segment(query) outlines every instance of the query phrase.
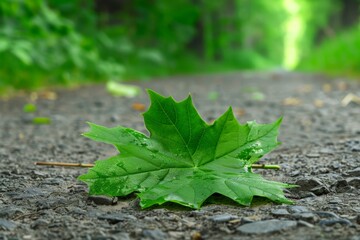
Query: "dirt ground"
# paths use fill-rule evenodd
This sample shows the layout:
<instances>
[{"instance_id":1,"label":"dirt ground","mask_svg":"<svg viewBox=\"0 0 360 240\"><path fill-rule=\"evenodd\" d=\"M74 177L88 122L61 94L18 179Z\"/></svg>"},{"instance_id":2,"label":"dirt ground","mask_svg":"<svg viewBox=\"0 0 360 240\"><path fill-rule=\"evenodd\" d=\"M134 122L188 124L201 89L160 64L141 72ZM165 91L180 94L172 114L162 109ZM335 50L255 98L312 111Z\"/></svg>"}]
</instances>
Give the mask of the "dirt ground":
<instances>
[{"instance_id":1,"label":"dirt ground","mask_svg":"<svg viewBox=\"0 0 360 240\"><path fill-rule=\"evenodd\" d=\"M22 96L0 101L0 239L217 239L341 239L360 240L360 104L351 102L345 106L340 102L349 92L360 96L360 83L343 79L330 79L317 75L308 75L280 72L266 73L242 73L206 76L182 77L144 82L132 82L143 89L142 94L134 98L116 98L108 94L102 86L91 86L70 90L55 90L55 94L47 92L32 96L39 110L34 113L23 113L23 105L29 102L30 96ZM259 163L278 164L283 168L279 171L269 170L259 170L267 179L297 184L299 188L286 191L286 196L295 201L295 205L284 205L273 203L257 197L251 207L242 207L215 195L199 210L194 210L172 204L141 210L135 194L125 198L89 197L87 186L75 178L88 170L83 168L43 167L33 165L37 161L53 161L91 163L117 153L112 146L94 142L81 136L88 128L87 121L107 126L121 125L146 132L141 114L131 106L135 103L149 104L145 88L150 88L164 95L172 95L178 100L185 98L190 91L197 108L205 120L211 121L221 115L231 104L241 124L252 119L262 124L274 121L280 116L284 117L279 137L282 144L278 149L264 157ZM51 124L39 125L31 123L34 116L51 117Z\"/></svg>"}]
</instances>

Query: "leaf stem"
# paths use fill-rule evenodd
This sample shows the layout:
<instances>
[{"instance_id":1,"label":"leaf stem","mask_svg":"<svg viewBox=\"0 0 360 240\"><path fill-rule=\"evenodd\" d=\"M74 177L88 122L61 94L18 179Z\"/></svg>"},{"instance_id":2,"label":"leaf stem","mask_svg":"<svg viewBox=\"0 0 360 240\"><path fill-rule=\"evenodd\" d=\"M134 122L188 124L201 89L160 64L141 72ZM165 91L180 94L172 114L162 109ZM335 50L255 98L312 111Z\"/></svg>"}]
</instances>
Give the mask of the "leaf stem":
<instances>
[{"instance_id":1,"label":"leaf stem","mask_svg":"<svg viewBox=\"0 0 360 240\"><path fill-rule=\"evenodd\" d=\"M36 162L33 164L38 165L53 166L70 167L93 167L94 165L95 164L79 163L73 163L57 162Z\"/></svg>"},{"instance_id":2,"label":"leaf stem","mask_svg":"<svg viewBox=\"0 0 360 240\"><path fill-rule=\"evenodd\" d=\"M257 164L252 164L251 166L252 168L263 169L271 169L278 170L282 168L278 165L273 165Z\"/></svg>"},{"instance_id":3,"label":"leaf stem","mask_svg":"<svg viewBox=\"0 0 360 240\"><path fill-rule=\"evenodd\" d=\"M94 166L94 164L86 163L74 163L56 162L36 162L33 164L37 165L50 166L71 167L87 167L89 168ZM279 170L281 166L277 165L273 165L257 164L252 164L251 166L252 168L261 169L270 169Z\"/></svg>"}]
</instances>

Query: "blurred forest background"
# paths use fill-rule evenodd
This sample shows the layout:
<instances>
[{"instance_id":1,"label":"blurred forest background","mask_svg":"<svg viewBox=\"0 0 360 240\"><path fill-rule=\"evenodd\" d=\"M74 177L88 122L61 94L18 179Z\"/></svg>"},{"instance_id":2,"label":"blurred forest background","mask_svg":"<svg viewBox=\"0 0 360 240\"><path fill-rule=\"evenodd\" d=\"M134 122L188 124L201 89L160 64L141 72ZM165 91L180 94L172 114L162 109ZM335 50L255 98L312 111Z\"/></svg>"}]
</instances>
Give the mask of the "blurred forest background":
<instances>
[{"instance_id":1,"label":"blurred forest background","mask_svg":"<svg viewBox=\"0 0 360 240\"><path fill-rule=\"evenodd\" d=\"M360 0L170 0L0 0L0 89L3 91L11 89L34 89L44 86L80 84L90 82L113 80L120 81L132 79L148 79L160 76L191 73L208 73L226 71L282 69L286 70L309 71L348 76L360 76Z\"/></svg>"}]
</instances>

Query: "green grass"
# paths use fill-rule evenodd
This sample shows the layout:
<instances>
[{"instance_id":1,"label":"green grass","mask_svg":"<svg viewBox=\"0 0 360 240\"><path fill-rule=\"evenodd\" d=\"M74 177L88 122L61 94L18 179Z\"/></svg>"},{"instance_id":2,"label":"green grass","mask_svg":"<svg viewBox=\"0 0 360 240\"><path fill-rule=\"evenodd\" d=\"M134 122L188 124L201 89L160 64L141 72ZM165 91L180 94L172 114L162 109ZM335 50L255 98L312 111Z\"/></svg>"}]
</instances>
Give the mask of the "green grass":
<instances>
[{"instance_id":1,"label":"green grass","mask_svg":"<svg viewBox=\"0 0 360 240\"><path fill-rule=\"evenodd\" d=\"M353 76L360 77L360 26L356 26L343 32L336 36L332 38L325 41L306 58L305 57L298 67L298 70L301 70L315 72L313 71L320 72L331 75Z\"/></svg>"}]
</instances>

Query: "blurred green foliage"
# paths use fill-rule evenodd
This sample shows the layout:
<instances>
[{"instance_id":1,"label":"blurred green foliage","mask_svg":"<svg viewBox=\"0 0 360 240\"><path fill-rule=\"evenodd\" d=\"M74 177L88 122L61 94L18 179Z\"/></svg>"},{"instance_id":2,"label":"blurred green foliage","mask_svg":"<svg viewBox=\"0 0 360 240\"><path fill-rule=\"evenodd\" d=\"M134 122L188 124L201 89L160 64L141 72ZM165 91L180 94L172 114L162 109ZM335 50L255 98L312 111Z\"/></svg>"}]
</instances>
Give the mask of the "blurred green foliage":
<instances>
[{"instance_id":1,"label":"blurred green foliage","mask_svg":"<svg viewBox=\"0 0 360 240\"><path fill-rule=\"evenodd\" d=\"M1 56L0 63L0 88L10 85L17 89L23 89L36 88L44 85L59 84L68 84L72 82L80 82L84 81L115 77L123 74L123 66L116 62L107 60L106 56L102 56L93 39L82 34L75 28L74 23L50 8L48 4L41 0L2 0L0 3L1 26L0 31L0 52Z\"/></svg>"},{"instance_id":2,"label":"blurred green foliage","mask_svg":"<svg viewBox=\"0 0 360 240\"><path fill-rule=\"evenodd\" d=\"M313 53L311 54L300 63L298 67L299 70L314 71L319 71L325 73L336 75L356 76L360 76L360 23L359 25L351 28L344 31L340 34L324 41L319 48L315 49Z\"/></svg>"},{"instance_id":3,"label":"blurred green foliage","mask_svg":"<svg viewBox=\"0 0 360 240\"><path fill-rule=\"evenodd\" d=\"M1 0L0 5L0 89L34 89L42 86L72 84L94 81L137 79L189 72L208 72L224 70L257 69L265 69L287 66L286 59L290 57L293 64L304 58L313 68L305 67L303 60L300 66L312 70L323 68L311 62L322 62L321 57L326 51L329 59L335 58L330 52L336 49L330 42L343 42L337 48L340 55L341 45L358 44L353 38L358 37L354 32L340 36L336 39L325 41L323 48L328 50L320 50L311 58L319 32L328 27L332 15L341 9L342 0L222 0L192 0L153 1L139 0L103 1L97 0ZM347 62L343 62L345 67L338 68L341 72L347 65L357 67ZM350 58L357 58L354 53Z\"/></svg>"}]
</instances>

